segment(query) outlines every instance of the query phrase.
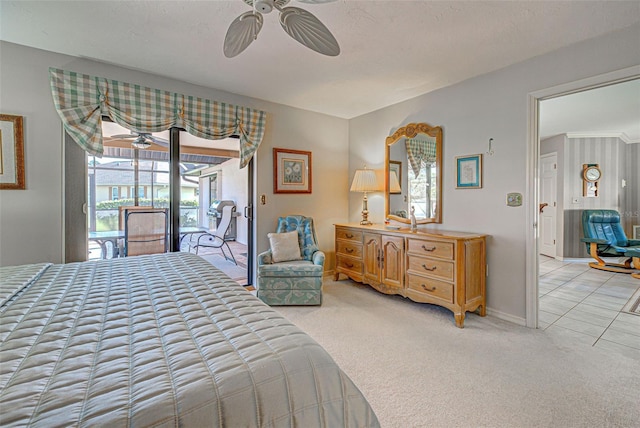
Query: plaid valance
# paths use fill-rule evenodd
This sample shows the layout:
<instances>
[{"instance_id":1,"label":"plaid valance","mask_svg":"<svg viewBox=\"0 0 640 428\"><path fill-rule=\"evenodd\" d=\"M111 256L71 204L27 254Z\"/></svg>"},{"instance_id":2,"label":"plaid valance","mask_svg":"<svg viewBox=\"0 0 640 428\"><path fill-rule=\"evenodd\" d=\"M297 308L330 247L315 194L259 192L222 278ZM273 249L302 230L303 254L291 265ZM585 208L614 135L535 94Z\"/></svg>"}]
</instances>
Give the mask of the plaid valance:
<instances>
[{"instance_id":1,"label":"plaid valance","mask_svg":"<svg viewBox=\"0 0 640 428\"><path fill-rule=\"evenodd\" d=\"M214 140L236 135L240 136L240 168L246 166L262 141L267 113L262 111L180 94L54 68L49 68L50 82L55 106L63 122L64 128L79 145L90 154L99 156L103 155L102 128L102 115L107 116L120 125L134 132L143 133L159 132L174 127L182 128L194 136Z\"/></svg>"},{"instance_id":2,"label":"plaid valance","mask_svg":"<svg viewBox=\"0 0 640 428\"><path fill-rule=\"evenodd\" d=\"M406 148L408 159L415 176L419 175L423 164L430 165L436 161L436 137L426 136L421 136L421 139L406 139Z\"/></svg>"}]
</instances>

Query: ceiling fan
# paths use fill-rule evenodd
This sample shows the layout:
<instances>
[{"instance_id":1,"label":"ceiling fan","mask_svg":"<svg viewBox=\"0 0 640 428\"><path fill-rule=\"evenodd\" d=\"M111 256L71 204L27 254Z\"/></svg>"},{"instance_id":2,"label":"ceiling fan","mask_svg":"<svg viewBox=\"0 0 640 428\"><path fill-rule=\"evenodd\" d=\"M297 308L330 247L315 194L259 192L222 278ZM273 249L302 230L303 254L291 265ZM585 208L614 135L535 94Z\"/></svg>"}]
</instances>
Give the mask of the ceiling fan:
<instances>
[{"instance_id":1,"label":"ceiling fan","mask_svg":"<svg viewBox=\"0 0 640 428\"><path fill-rule=\"evenodd\" d=\"M124 139L128 139L132 138L134 139L131 144L134 148L139 149L147 149L151 146L151 142L152 142L164 147L168 147L169 142L167 140L160 138L154 136L149 133L141 133L133 132L130 134L124 134L114 135L110 138Z\"/></svg>"},{"instance_id":2,"label":"ceiling fan","mask_svg":"<svg viewBox=\"0 0 640 428\"><path fill-rule=\"evenodd\" d=\"M279 19L282 28L294 39L305 46L319 53L330 56L337 56L340 52L340 48L335 38L325 25L309 12L303 9L295 7L285 7L291 0L242 0L247 4L252 7L251 11L243 13L232 22L227 32L224 43L224 53L226 57L231 58L236 56L245 50L257 37L262 27L263 21L263 14L268 14L275 8L280 12ZM297 0L303 3L314 4L328 3L336 0Z\"/></svg>"}]
</instances>

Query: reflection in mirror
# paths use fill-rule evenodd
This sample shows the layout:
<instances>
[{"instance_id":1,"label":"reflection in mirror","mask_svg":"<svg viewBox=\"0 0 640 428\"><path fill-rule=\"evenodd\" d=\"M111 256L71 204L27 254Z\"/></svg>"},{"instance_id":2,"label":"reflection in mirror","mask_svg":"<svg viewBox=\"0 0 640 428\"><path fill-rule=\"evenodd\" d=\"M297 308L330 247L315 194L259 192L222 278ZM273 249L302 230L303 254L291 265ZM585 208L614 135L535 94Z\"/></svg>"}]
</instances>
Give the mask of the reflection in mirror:
<instances>
[{"instance_id":1,"label":"reflection in mirror","mask_svg":"<svg viewBox=\"0 0 640 428\"><path fill-rule=\"evenodd\" d=\"M386 139L386 217L404 223L410 223L409 215L413 206L418 224L441 223L441 168L442 146L442 127L432 127L425 123L413 123L401 128Z\"/></svg>"}]
</instances>

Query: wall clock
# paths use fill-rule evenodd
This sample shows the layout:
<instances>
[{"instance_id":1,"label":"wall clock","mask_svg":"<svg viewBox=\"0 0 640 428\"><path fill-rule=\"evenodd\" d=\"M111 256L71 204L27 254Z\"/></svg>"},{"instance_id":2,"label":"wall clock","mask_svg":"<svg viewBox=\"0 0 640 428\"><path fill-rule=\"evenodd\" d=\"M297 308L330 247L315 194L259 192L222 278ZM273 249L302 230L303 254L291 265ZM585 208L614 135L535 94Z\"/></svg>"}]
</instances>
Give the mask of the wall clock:
<instances>
[{"instance_id":1,"label":"wall clock","mask_svg":"<svg viewBox=\"0 0 640 428\"><path fill-rule=\"evenodd\" d=\"M599 180L602 174L598 164L583 164L582 176L583 182L583 197L598 197Z\"/></svg>"}]
</instances>

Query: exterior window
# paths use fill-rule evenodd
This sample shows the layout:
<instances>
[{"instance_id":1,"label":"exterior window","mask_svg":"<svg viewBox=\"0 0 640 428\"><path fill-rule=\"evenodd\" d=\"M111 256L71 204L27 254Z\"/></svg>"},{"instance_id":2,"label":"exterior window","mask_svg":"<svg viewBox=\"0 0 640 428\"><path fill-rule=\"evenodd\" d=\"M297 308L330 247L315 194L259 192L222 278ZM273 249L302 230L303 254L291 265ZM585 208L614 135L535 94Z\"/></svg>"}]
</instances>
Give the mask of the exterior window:
<instances>
[{"instance_id":1,"label":"exterior window","mask_svg":"<svg viewBox=\"0 0 640 428\"><path fill-rule=\"evenodd\" d=\"M119 198L119 187L115 186L113 187L111 187L111 200L118 200Z\"/></svg>"},{"instance_id":2,"label":"exterior window","mask_svg":"<svg viewBox=\"0 0 640 428\"><path fill-rule=\"evenodd\" d=\"M210 176L210 195L209 206L215 201L218 199L218 178L217 174L214 174Z\"/></svg>"},{"instance_id":3,"label":"exterior window","mask_svg":"<svg viewBox=\"0 0 640 428\"><path fill-rule=\"evenodd\" d=\"M144 186L139 186L138 189L138 198L144 198L145 196L145 190ZM133 199L135 194L135 186L130 186L129 191L130 198Z\"/></svg>"}]
</instances>

